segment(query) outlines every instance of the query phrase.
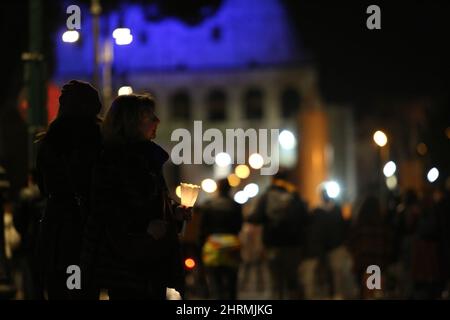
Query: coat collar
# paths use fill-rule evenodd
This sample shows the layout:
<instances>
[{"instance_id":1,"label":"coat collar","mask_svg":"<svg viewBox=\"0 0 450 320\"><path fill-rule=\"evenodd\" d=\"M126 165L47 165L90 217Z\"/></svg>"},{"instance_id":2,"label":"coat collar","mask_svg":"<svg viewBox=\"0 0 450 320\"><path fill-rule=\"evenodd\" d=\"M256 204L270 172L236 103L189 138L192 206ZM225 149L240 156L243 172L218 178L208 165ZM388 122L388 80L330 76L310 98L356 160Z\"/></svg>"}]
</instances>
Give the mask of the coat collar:
<instances>
[{"instance_id":1,"label":"coat collar","mask_svg":"<svg viewBox=\"0 0 450 320\"><path fill-rule=\"evenodd\" d=\"M137 141L139 142L134 142L129 145L132 150L138 154L142 156L149 161L152 166L160 170L164 164L169 158L169 154L159 145L151 141Z\"/></svg>"}]
</instances>

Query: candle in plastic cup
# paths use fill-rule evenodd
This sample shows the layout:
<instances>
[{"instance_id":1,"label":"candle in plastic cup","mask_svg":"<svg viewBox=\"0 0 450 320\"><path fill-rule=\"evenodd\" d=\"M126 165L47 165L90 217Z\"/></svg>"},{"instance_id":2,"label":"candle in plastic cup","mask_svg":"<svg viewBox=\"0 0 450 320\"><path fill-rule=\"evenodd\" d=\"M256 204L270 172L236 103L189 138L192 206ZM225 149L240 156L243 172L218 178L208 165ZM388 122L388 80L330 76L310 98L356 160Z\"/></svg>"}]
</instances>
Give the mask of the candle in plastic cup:
<instances>
[{"instance_id":1,"label":"candle in plastic cup","mask_svg":"<svg viewBox=\"0 0 450 320\"><path fill-rule=\"evenodd\" d=\"M193 207L197 199L200 188L200 186L186 183L181 183L181 204L184 206L189 207Z\"/></svg>"}]
</instances>

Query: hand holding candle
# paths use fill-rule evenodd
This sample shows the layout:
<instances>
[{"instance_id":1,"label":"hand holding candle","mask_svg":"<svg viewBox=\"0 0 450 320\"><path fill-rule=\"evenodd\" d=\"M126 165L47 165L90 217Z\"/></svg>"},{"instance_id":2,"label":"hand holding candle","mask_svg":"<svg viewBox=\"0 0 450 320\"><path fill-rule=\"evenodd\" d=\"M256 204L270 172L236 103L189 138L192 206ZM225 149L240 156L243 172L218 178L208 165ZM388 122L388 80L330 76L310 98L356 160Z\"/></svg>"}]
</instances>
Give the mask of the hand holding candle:
<instances>
[{"instance_id":1,"label":"hand holding candle","mask_svg":"<svg viewBox=\"0 0 450 320\"><path fill-rule=\"evenodd\" d=\"M199 191L201 186L185 183L180 183L180 190L181 206L177 207L181 210L178 211L184 211L187 213L183 213L183 220L184 220L182 229L181 234L184 235L186 227L186 220L190 220L192 216L192 208L198 196Z\"/></svg>"},{"instance_id":2,"label":"hand holding candle","mask_svg":"<svg viewBox=\"0 0 450 320\"><path fill-rule=\"evenodd\" d=\"M181 189L181 205L182 205L189 208L193 207L197 199L200 188L200 186L192 184L184 183L180 183Z\"/></svg>"}]
</instances>

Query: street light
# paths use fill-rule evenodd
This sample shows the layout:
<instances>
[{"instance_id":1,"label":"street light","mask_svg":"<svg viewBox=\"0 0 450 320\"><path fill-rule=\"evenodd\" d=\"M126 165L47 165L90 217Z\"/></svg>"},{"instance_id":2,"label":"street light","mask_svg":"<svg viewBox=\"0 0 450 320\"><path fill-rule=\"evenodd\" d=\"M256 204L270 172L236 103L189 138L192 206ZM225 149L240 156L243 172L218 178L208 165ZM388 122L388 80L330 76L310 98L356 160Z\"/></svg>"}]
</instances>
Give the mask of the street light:
<instances>
[{"instance_id":1,"label":"street light","mask_svg":"<svg viewBox=\"0 0 450 320\"><path fill-rule=\"evenodd\" d=\"M113 45L110 37L108 36L103 43L100 43L100 16L102 12L102 8L100 0L91 0L91 5L90 10L92 17L92 26L94 59L93 82L95 86L99 86L101 77L104 104L108 106L110 105L112 93L112 75L113 53ZM116 28L113 33L113 37L117 45L127 45L131 43L133 39L133 37L129 28ZM102 75L100 74L101 70L100 66L101 62L103 65L103 71ZM103 115L107 110L106 108L102 113Z\"/></svg>"},{"instance_id":2,"label":"street light","mask_svg":"<svg viewBox=\"0 0 450 320\"><path fill-rule=\"evenodd\" d=\"M384 147L387 143L388 141L386 134L382 131L379 130L374 133L373 138L374 142L380 147Z\"/></svg>"},{"instance_id":3,"label":"street light","mask_svg":"<svg viewBox=\"0 0 450 320\"><path fill-rule=\"evenodd\" d=\"M252 198L256 196L258 194L259 190L259 189L258 185L254 183L250 183L244 187L244 191L248 198Z\"/></svg>"},{"instance_id":4,"label":"street light","mask_svg":"<svg viewBox=\"0 0 450 320\"><path fill-rule=\"evenodd\" d=\"M325 185L325 190L328 196L329 197L333 199L337 198L340 194L340 188L339 184L335 181L327 181L329 182L325 182L324 187Z\"/></svg>"},{"instance_id":5,"label":"street light","mask_svg":"<svg viewBox=\"0 0 450 320\"><path fill-rule=\"evenodd\" d=\"M294 148L296 145L296 139L294 135L291 131L287 130L284 130L280 133L279 138L279 142L282 148L286 150L290 150Z\"/></svg>"},{"instance_id":6,"label":"street light","mask_svg":"<svg viewBox=\"0 0 450 320\"><path fill-rule=\"evenodd\" d=\"M396 171L396 164L392 161L390 161L386 163L383 169L383 172L386 178L390 177L394 175Z\"/></svg>"},{"instance_id":7,"label":"street light","mask_svg":"<svg viewBox=\"0 0 450 320\"><path fill-rule=\"evenodd\" d=\"M117 28L113 31L112 35L117 45L127 45L131 43L133 39L133 37L129 28Z\"/></svg>"},{"instance_id":8,"label":"street light","mask_svg":"<svg viewBox=\"0 0 450 320\"><path fill-rule=\"evenodd\" d=\"M201 182L201 186L204 191L208 193L212 193L216 191L217 187L217 185L215 181L211 179L207 178L209 179L205 179Z\"/></svg>"},{"instance_id":9,"label":"street light","mask_svg":"<svg viewBox=\"0 0 450 320\"><path fill-rule=\"evenodd\" d=\"M228 174L227 180L228 178L228 182L231 187L237 187L240 183L240 178L235 174L230 174L229 176Z\"/></svg>"},{"instance_id":10,"label":"street light","mask_svg":"<svg viewBox=\"0 0 450 320\"><path fill-rule=\"evenodd\" d=\"M258 169L262 168L263 164L264 166L264 161L263 157L259 154L257 153L253 153L255 154L250 155L249 160L249 164L252 168L257 170Z\"/></svg>"},{"instance_id":11,"label":"street light","mask_svg":"<svg viewBox=\"0 0 450 320\"><path fill-rule=\"evenodd\" d=\"M102 46L103 55L102 59L98 58L97 60L102 60L104 66L103 71L102 79L103 91L103 98L105 105L109 106L111 101L112 93L112 77L113 79L112 71L113 73L112 67L114 60L114 46L111 37L107 37L104 42ZM113 39L114 37L116 45L127 45L131 43L133 39L130 29L126 28L116 28L112 34ZM130 92L124 94L130 94Z\"/></svg>"},{"instance_id":12,"label":"street light","mask_svg":"<svg viewBox=\"0 0 450 320\"><path fill-rule=\"evenodd\" d=\"M74 30L68 30L64 32L62 36L62 41L68 43L73 43L77 41L78 41L79 37L80 36L78 31Z\"/></svg>"},{"instance_id":13,"label":"street light","mask_svg":"<svg viewBox=\"0 0 450 320\"><path fill-rule=\"evenodd\" d=\"M438 178L439 176L439 172L437 168L433 167L434 168L430 169L427 175L427 178L430 183L431 183L435 182Z\"/></svg>"},{"instance_id":14,"label":"street light","mask_svg":"<svg viewBox=\"0 0 450 320\"><path fill-rule=\"evenodd\" d=\"M131 86L123 86L119 88L118 93L119 97L121 95L128 95L133 93L133 90Z\"/></svg>"},{"instance_id":15,"label":"street light","mask_svg":"<svg viewBox=\"0 0 450 320\"><path fill-rule=\"evenodd\" d=\"M243 191L239 191L235 194L234 198L235 202L236 202L240 204L244 204L248 201L248 197L246 193Z\"/></svg>"},{"instance_id":16,"label":"street light","mask_svg":"<svg viewBox=\"0 0 450 320\"><path fill-rule=\"evenodd\" d=\"M246 179L250 174L250 170L247 165L241 164L243 165L238 165L235 169L235 173L238 178L242 179Z\"/></svg>"},{"instance_id":17,"label":"street light","mask_svg":"<svg viewBox=\"0 0 450 320\"><path fill-rule=\"evenodd\" d=\"M386 179L386 185L388 188L388 189L392 191L393 190L397 187L398 181L396 176L394 174Z\"/></svg>"},{"instance_id":18,"label":"street light","mask_svg":"<svg viewBox=\"0 0 450 320\"><path fill-rule=\"evenodd\" d=\"M378 154L378 169L383 171L383 174L387 177L393 176L396 170L396 165L392 162L385 163L389 160L389 146L385 147L388 143L388 139L385 133L381 130L377 130L373 135L373 139L376 145L380 147ZM382 201L384 201L384 188L382 176L381 175L378 177L379 191L379 196ZM392 185L393 179L390 179ZM386 165L382 167L384 162Z\"/></svg>"},{"instance_id":19,"label":"street light","mask_svg":"<svg viewBox=\"0 0 450 320\"><path fill-rule=\"evenodd\" d=\"M220 167L227 167L232 163L230 155L224 152L220 152L222 153L218 153L215 158L215 163Z\"/></svg>"}]
</instances>

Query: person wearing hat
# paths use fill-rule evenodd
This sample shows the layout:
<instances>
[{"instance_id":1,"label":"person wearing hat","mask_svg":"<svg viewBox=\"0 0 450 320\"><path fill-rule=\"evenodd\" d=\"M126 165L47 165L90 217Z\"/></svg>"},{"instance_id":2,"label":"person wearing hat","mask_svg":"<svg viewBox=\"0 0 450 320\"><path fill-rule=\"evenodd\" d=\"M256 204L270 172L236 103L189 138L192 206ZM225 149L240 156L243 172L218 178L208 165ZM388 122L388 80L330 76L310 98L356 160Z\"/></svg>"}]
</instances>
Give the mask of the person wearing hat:
<instances>
[{"instance_id":1,"label":"person wearing hat","mask_svg":"<svg viewBox=\"0 0 450 320\"><path fill-rule=\"evenodd\" d=\"M88 83L76 80L72 80L64 85L59 100L59 108L57 117L50 125L46 133L39 137L36 164L38 185L41 192L46 198L46 205L40 228L38 251L39 270L42 286L42 291L46 293L47 299L69 300L83 297L83 291L77 287L68 287L68 281L70 266L79 266L81 249L82 236L90 206L89 200L92 169L101 149L102 141L98 116L101 109L101 104L97 90Z\"/></svg>"}]
</instances>

